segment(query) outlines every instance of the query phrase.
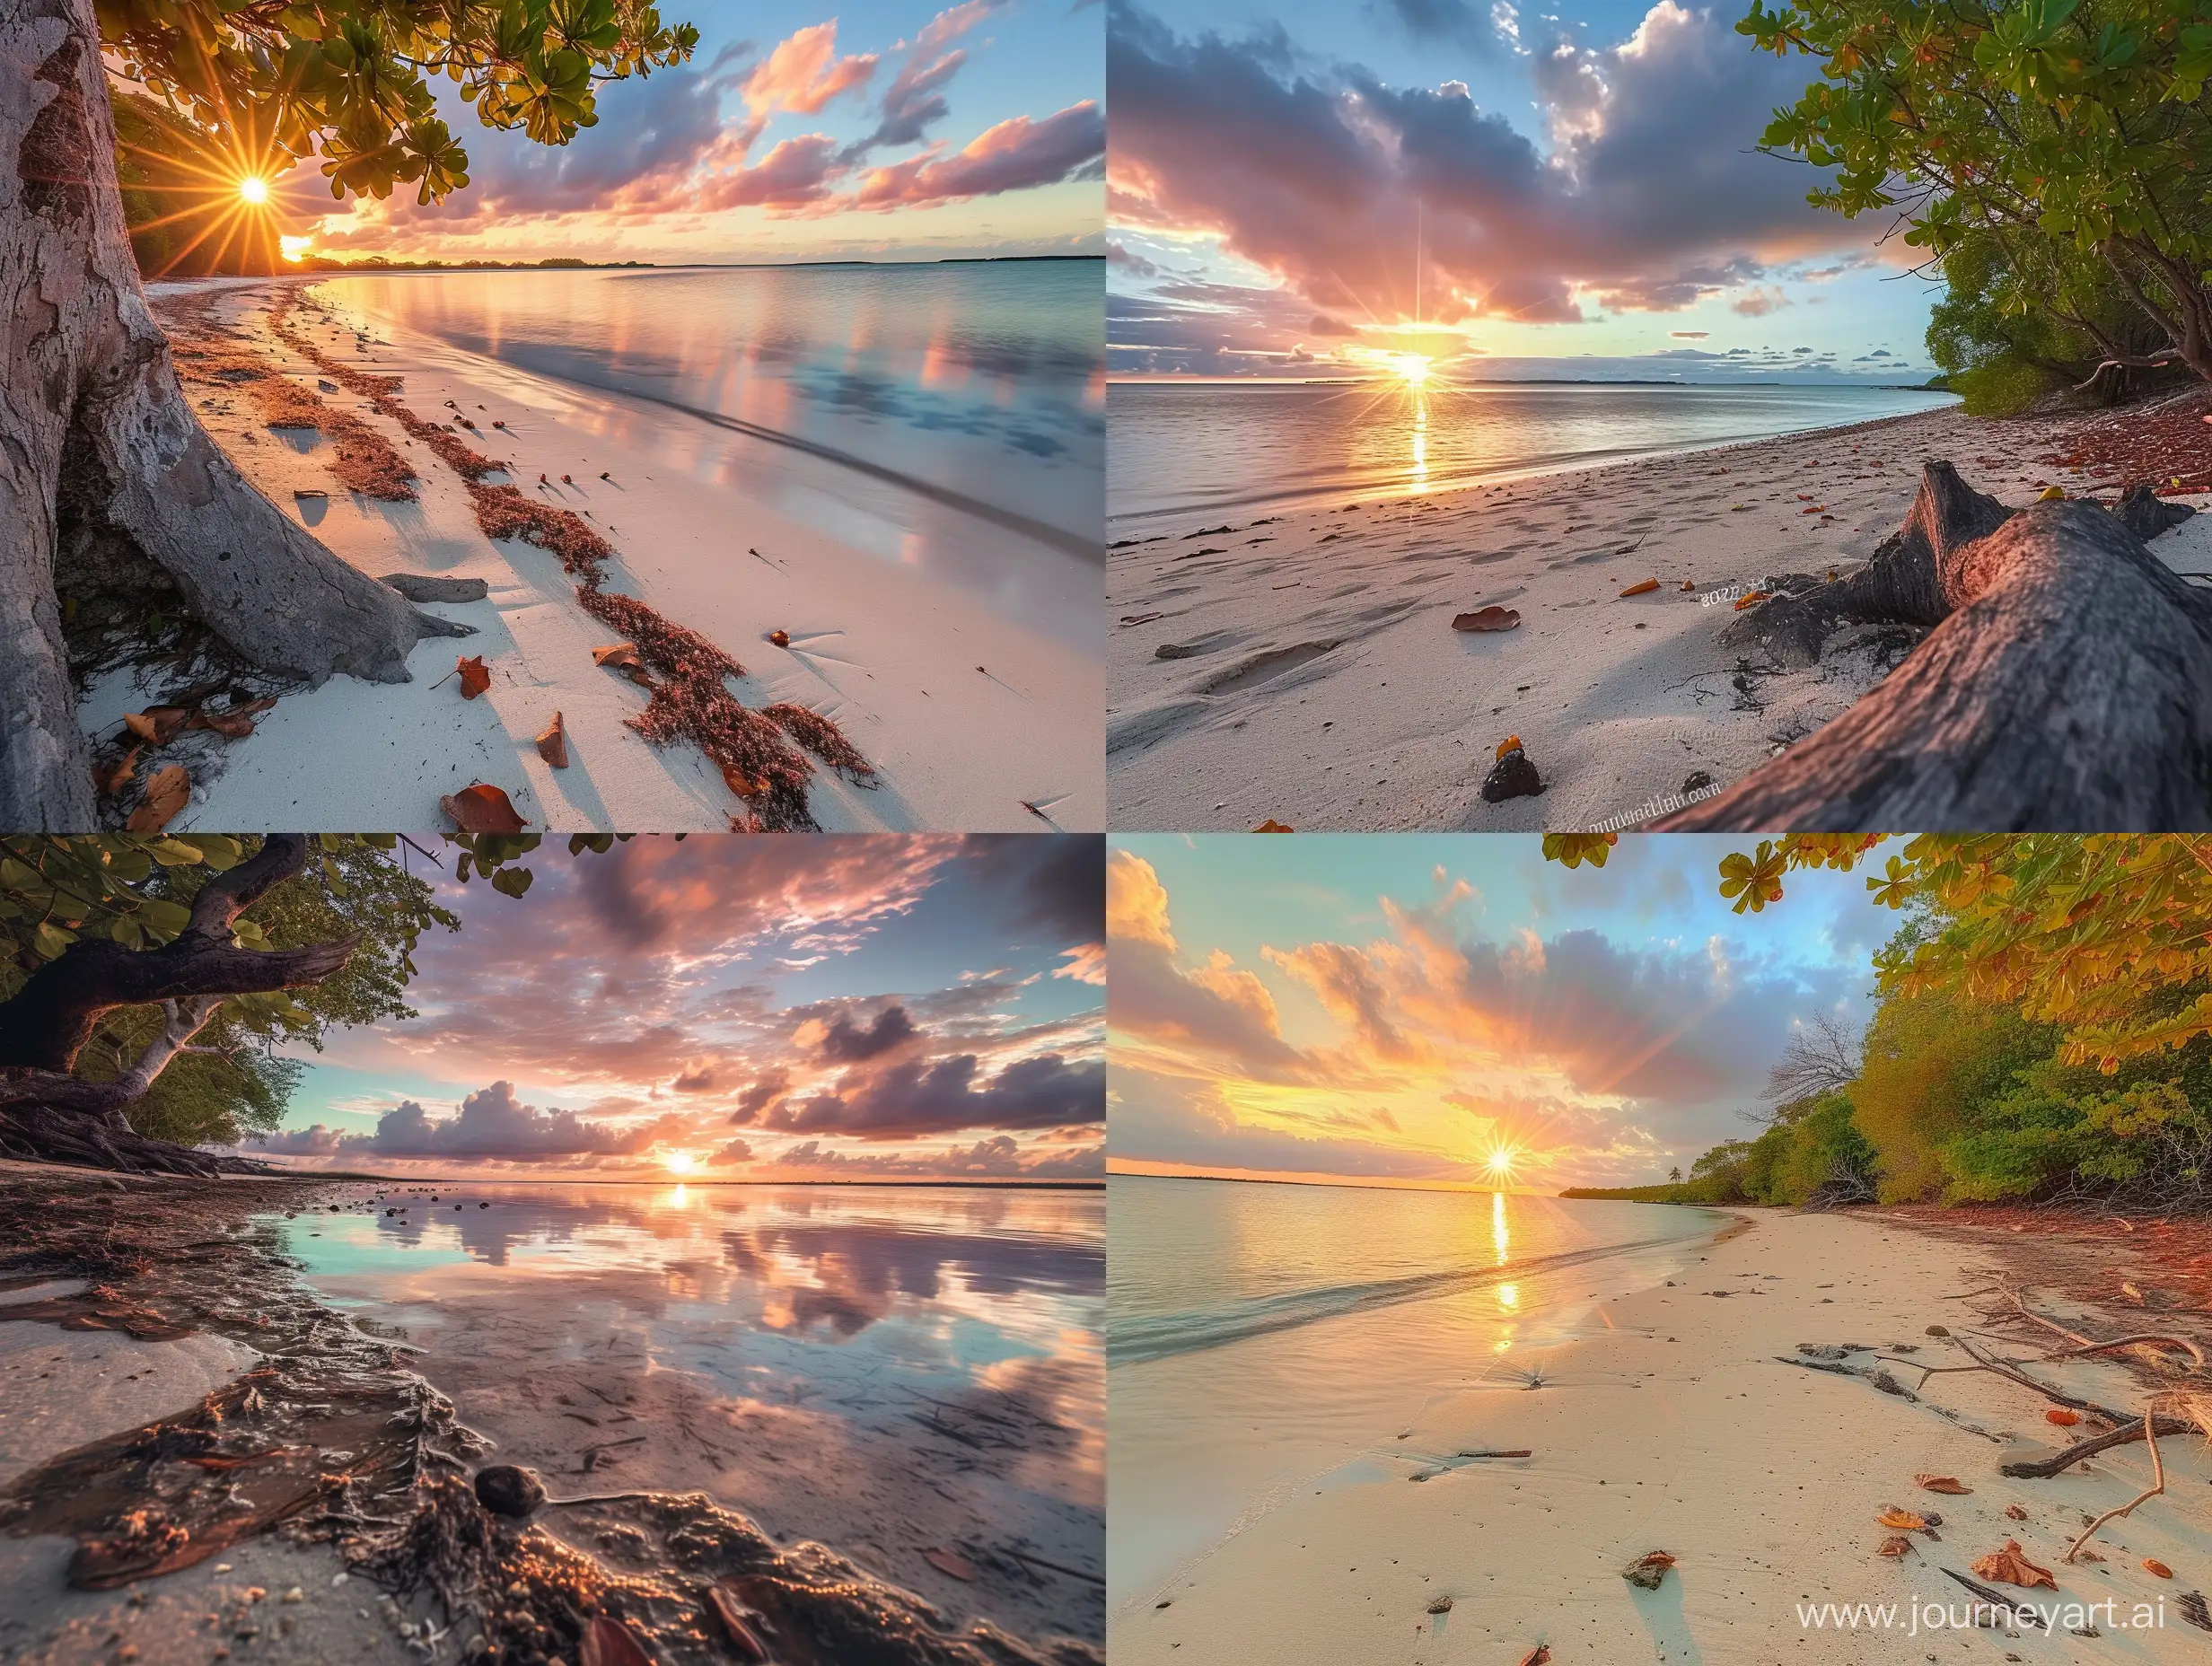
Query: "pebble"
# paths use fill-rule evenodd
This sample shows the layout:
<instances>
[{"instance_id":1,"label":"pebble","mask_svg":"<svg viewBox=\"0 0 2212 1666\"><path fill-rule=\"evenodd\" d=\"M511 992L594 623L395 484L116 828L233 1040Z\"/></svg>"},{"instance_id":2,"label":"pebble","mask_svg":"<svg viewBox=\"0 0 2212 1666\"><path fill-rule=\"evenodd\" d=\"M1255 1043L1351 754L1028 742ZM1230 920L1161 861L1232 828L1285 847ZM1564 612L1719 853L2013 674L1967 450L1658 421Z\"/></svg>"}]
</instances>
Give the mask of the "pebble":
<instances>
[{"instance_id":1,"label":"pebble","mask_svg":"<svg viewBox=\"0 0 2212 1666\"><path fill-rule=\"evenodd\" d=\"M493 1513L517 1518L527 1518L545 1502L546 1492L535 1470L511 1465L495 1465L478 1471L473 1484L478 1502Z\"/></svg>"}]
</instances>

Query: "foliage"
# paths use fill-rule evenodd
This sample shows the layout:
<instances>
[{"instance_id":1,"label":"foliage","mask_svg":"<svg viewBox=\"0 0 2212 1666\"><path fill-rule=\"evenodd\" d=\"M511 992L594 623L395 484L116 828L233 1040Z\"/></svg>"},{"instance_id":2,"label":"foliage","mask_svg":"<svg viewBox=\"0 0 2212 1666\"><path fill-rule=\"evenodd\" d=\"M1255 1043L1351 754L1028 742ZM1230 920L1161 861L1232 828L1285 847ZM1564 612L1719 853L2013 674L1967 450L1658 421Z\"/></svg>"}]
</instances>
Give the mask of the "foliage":
<instances>
[{"instance_id":1,"label":"foliage","mask_svg":"<svg viewBox=\"0 0 2212 1666\"><path fill-rule=\"evenodd\" d=\"M468 183L468 157L437 113L431 83L446 76L487 127L522 129L533 141L560 145L596 121L595 89L602 83L688 60L698 37L690 24L668 26L645 0L96 0L101 35L123 73L206 130L227 135L241 158L273 172L318 153L333 195L389 196L398 183L416 184L417 202L432 204Z\"/></svg>"},{"instance_id":2,"label":"foliage","mask_svg":"<svg viewBox=\"0 0 2212 1666\"><path fill-rule=\"evenodd\" d=\"M2013 262L2076 273L2102 265L2168 344L2159 356L2182 358L2201 375L2212 376L2204 273L2212 267L2212 223L2204 180L2207 123L2199 101L2212 67L2212 26L2193 0L1786 0L1773 10L1758 0L1737 27L1763 50L1815 57L1824 75L1768 127L1762 142L1836 171L1807 198L1848 215L1900 209L1906 241L1945 259L1979 236L2002 240ZM2104 338L2069 284L2040 290L2023 284L2002 298L2016 312L2038 307L2088 333L2110 358L2123 356L2123 344Z\"/></svg>"},{"instance_id":3,"label":"foliage","mask_svg":"<svg viewBox=\"0 0 2212 1666\"><path fill-rule=\"evenodd\" d=\"M1973 1157L1975 1182L1962 1188L1953 1162L1967 1153L1953 1144L1985 1134L1981 1109L2007 1091L2016 1073L2052 1055L2058 1037L2052 1028L2028 1024L2015 1012L1943 992L1892 996L1882 1004L1868 1031L1862 1079L1853 1091L1859 1127L1874 1150L1880 1199L1888 1203L1931 1197L1995 1195L1988 1183L2004 1165L1989 1149Z\"/></svg>"},{"instance_id":4,"label":"foliage","mask_svg":"<svg viewBox=\"0 0 2212 1666\"><path fill-rule=\"evenodd\" d=\"M2156 328L2122 291L2102 261L2069 255L2043 239L2002 239L1986 232L1969 235L1944 254L1941 263L1948 291L1935 305L1926 338L1930 354L1974 416L2011 416L2046 393L2088 381L2095 376L2107 343L2118 343L2132 355L2148 355L2161 344ZM2129 390L2136 373L2111 372L2101 381L2111 399ZM2095 320L2097 337L2060 313ZM2066 305L2058 311L2041 304L2051 294L2064 294Z\"/></svg>"},{"instance_id":5,"label":"foliage","mask_svg":"<svg viewBox=\"0 0 2212 1666\"><path fill-rule=\"evenodd\" d=\"M2125 1060L2212 1037L2212 837L2185 835L1790 835L1722 860L1720 890L1738 912L1759 911L1783 899L1785 876L1801 868L1851 872L1893 836L1906 841L1865 884L1874 901L1894 909L1927 908L1943 921L1942 928L1892 942L1874 961L1882 991L1953 988L1979 1001L2014 1004L2028 1022L2060 1025L2066 1062L2093 1062L2109 1074ZM2187 999L2157 999L2184 990Z\"/></svg>"},{"instance_id":6,"label":"foliage","mask_svg":"<svg viewBox=\"0 0 2212 1666\"><path fill-rule=\"evenodd\" d=\"M351 936L358 940L347 966L312 989L227 997L189 1051L171 1062L127 1114L138 1133L187 1144L224 1143L276 1126L304 1065L276 1051L287 1044L320 1048L330 1028L413 1015L403 998L418 936L435 925L457 930L459 919L434 901L430 886L401 865L394 836L323 836L318 860L265 895L234 925L233 936L243 947L286 949ZM153 948L180 933L202 884L250 854L247 839L197 837L172 839L106 835L61 838L22 835L0 841L0 932L13 934L15 954L0 967L0 999L13 995L53 946L52 934L107 937L133 948ZM77 1058L76 1074L86 1081L111 1081L129 1065L162 1027L160 1008L138 1005L108 1013Z\"/></svg>"},{"instance_id":7,"label":"foliage","mask_svg":"<svg viewBox=\"0 0 2212 1666\"><path fill-rule=\"evenodd\" d=\"M188 1052L172 1061L127 1114L139 1134L189 1144L224 1144L276 1127L305 1065L276 1050L303 1045L320 1051L330 1029L412 1016L403 995L415 972L412 952L423 932L460 924L407 864L397 835L325 835L306 871L274 888L236 921L233 934L241 946L283 950L352 936L357 942L346 967L312 989L229 996ZM174 939L189 922L190 903L210 874L226 871L250 855L254 841L234 837L105 835L74 837L24 835L0 838L0 1001L13 995L38 965L85 938L108 938L132 949L154 949ZM459 880L486 879L503 894L519 898L531 888L531 872L522 862L540 843L539 837L449 835ZM161 1027L161 1009L144 1005L110 1013L78 1057L77 1074L87 1081L111 1081L132 1064ZM570 853L610 850L619 836L583 835L568 840Z\"/></svg>"},{"instance_id":8,"label":"foliage","mask_svg":"<svg viewBox=\"0 0 2212 1666\"><path fill-rule=\"evenodd\" d=\"M1690 1178L1662 1186L1622 1188L1576 1188L1562 1194L1568 1197L1688 1204L1815 1205L1829 1202L1862 1200L1871 1194L1873 1149L1854 1124L1852 1101L1843 1094L1827 1094L1807 1102L1787 1121L1778 1122L1754 1139L1726 1142L1706 1152L1692 1163Z\"/></svg>"},{"instance_id":9,"label":"foliage","mask_svg":"<svg viewBox=\"0 0 2212 1666\"><path fill-rule=\"evenodd\" d=\"M2186 836L1932 835L1906 837L1864 881L1872 899L1903 914L1900 930L1874 958L1879 1000L1856 1078L1840 1093L1783 1108L1767 1135L1716 1147L1695 1163L1677 1201L1796 1201L1821 1172L1821 1152L1850 1170L1860 1141L1883 1199L1958 1202L2072 1194L2124 1197L2166 1205L2212 1200L2212 839ZM1729 855L1720 864L1720 891L1742 913L1780 903L1791 872L1871 868L1887 836L1790 836Z\"/></svg>"}]
</instances>

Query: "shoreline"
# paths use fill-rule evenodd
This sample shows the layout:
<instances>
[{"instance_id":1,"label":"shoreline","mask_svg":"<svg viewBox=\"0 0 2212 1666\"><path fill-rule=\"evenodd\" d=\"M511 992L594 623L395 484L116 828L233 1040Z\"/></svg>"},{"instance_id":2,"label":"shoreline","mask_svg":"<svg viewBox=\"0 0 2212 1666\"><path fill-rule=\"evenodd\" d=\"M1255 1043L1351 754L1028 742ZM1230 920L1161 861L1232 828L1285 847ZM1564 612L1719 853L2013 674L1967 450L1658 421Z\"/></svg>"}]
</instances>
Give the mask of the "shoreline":
<instances>
[{"instance_id":1,"label":"shoreline","mask_svg":"<svg viewBox=\"0 0 2212 1666\"><path fill-rule=\"evenodd\" d=\"M369 1186L317 1176L134 1179L0 1162L0 1223L12 1250L0 1283L0 1573L13 1594L0 1612L0 1660L110 1663L125 1639L144 1666L237 1656L291 1662L478 1659L487 1637L512 1662L575 1657L576 1613L617 1612L669 1666L728 1659L705 1588L724 1583L769 1617L796 1649L865 1640L889 1666L1096 1666L1099 1616L1036 1571L985 1563L922 1589L882 1571L913 1532L946 1545L981 1536L971 1477L933 1489L890 1462L859 1462L831 1424L798 1405L718 1404L681 1363L563 1358L531 1335L558 1330L514 1291L460 1325L481 1330L491 1359L443 1336L426 1347L316 1287L285 1250L278 1214L308 1226L324 1207L359 1212ZM469 1502L451 1519L469 1471L488 1462L539 1464L555 1497L530 1523L493 1521L494 1568L413 1561L417 1545L487 1519ZM736 1491L707 1492L696 1423L753 1447ZM589 1438L608 1441L606 1462L563 1469L550 1460ZM87 1590L69 1576L105 1556L132 1574ZM579 1434L566 1420L628 1425L654 1438ZM130 1524L134 1508L181 1550Z\"/></svg>"},{"instance_id":2,"label":"shoreline","mask_svg":"<svg viewBox=\"0 0 2212 1666\"><path fill-rule=\"evenodd\" d=\"M1952 460L1971 486L2018 505L2051 483L2078 495L2119 484L2111 474L2042 460L2110 416L1975 419L1956 407L1418 495L1275 509L1203 529L1204 510L1146 523L1144 542L1128 545L1126 522L1110 517L1107 751L1110 811L1118 827L1246 831L1269 820L1297 830L1523 831L1599 828L1734 782L1839 715L1883 679L1926 633L1897 625L1843 627L1812 666L1786 667L1719 640L1735 600L1773 574L1850 570L1900 527L1927 460ZM1479 786L1507 737L1518 738L1545 787L1541 794L1485 802ZM2201 517L2160 537L2153 549L2178 572L2212 568L2212 525ZM1521 622L1505 632L1454 631L1453 618L1488 607L1511 608Z\"/></svg>"},{"instance_id":3,"label":"shoreline","mask_svg":"<svg viewBox=\"0 0 2212 1666\"><path fill-rule=\"evenodd\" d=\"M1602 1304L1603 1331L1526 1353L1541 1391L1445 1395L1409 1418L1402 1453L1378 1429L1371 1470L1285 1502L1110 1618L1110 1650L1115 1662L1321 1660L1512 1662L1547 1643L1559 1660L1803 1661L1852 1666L1903 1641L1800 1623L1798 1605L1964 1601L1945 1575L2017 1539L2031 1560L2055 1570L2059 1590L2007 1593L2063 1602L2164 1603L2164 1629L2125 1630L2103 1622L2134 1659L2181 1660L2202 1650L2177 1600L2212 1579L2190 1503L2212 1469L2199 1436L2160 1442L2172 1491L2097 1535L2101 1562L2060 1560L2088 1513L2124 1504L2149 1482L2142 1447L2119 1447L2051 1480L2003 1478L1998 1464L2044 1454L2068 1437L2042 1420L2042 1399L1985 1373L1934 1376L1918 1384L1908 1364L1890 1367L1919 1400L1825 1369L1800 1344L1953 1363L1929 1328L1974 1323L1969 1295L1991 1278L2034 1284L2038 1304L2103 1336L2139 1327L2085 1307L2124 1301L2092 1234L2058 1221L2050 1240L2027 1240L2022 1227L1923 1219L1918 1211L1800 1214L1728 1206L1737 1223L1694 1247L1681 1277ZM2076 1362L2032 1369L2110 1404L2141 1405L2145 1389L2121 1364ZM1939 1511L1941 1528L1897 1560L1877 1555L1889 1507ZM1621 1567L1655 1548L1677 1559L1655 1592L1625 1583ZM1956 1476L1970 1492L1939 1498L1915 1486L1916 1474ZM1523 1450L1532 1456L1470 1463L1466 1451ZM2171 1582L2143 1570L2145 1556L2172 1566ZM2147 1293L2171 1312L2172 1284ZM1915 1651L1948 1644L1925 1633Z\"/></svg>"},{"instance_id":4,"label":"shoreline","mask_svg":"<svg viewBox=\"0 0 2212 1666\"><path fill-rule=\"evenodd\" d=\"M613 545L609 587L645 602L746 665L734 690L748 707L800 706L836 723L881 776L871 789L815 758L809 808L825 830L1089 830L1103 825L1102 791L1082 763L1094 756L1103 669L1076 648L722 486L698 459L716 446L753 443L620 394L549 379L376 320L356 328L329 312L315 330L348 365L401 379L414 409L440 416L466 412L525 489L584 518ZM252 831L288 825L309 802L333 824L424 829L443 825L438 798L479 781L502 788L532 831L725 830L747 811L710 762L689 745L654 746L628 725L645 709L645 692L592 661L618 634L583 613L554 552L480 530L463 479L267 331L268 302L321 281L305 276L170 289L164 297L211 295L217 321L334 408L382 434L417 473L411 499L387 503L347 490L326 465L335 448L315 430L267 430L249 402L189 380L185 388L212 436L254 486L295 514L336 556L375 577L396 572L482 583L485 600L417 604L478 634L417 644L407 684L374 685L339 676L313 689L286 689L243 740L192 740L177 754L193 775L191 800L173 825ZM80 723L97 740L121 733L121 718L162 697L165 672L159 666L101 673L80 699ZM491 687L473 700L444 679L461 655L484 658ZM557 711L566 732L569 767L553 768L537 741Z\"/></svg>"}]
</instances>

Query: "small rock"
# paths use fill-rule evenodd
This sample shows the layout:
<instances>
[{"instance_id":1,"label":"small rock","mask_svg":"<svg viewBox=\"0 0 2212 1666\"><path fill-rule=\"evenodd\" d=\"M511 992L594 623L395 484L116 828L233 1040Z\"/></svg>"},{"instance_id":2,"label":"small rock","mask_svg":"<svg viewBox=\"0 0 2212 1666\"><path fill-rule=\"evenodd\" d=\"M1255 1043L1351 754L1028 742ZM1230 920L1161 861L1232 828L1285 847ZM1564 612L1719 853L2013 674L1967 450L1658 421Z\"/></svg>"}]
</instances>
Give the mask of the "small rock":
<instances>
[{"instance_id":1,"label":"small rock","mask_svg":"<svg viewBox=\"0 0 2212 1666\"><path fill-rule=\"evenodd\" d=\"M1546 788L1522 747L1512 746L1500 756L1484 780L1480 790L1482 798L1489 802L1498 802L1513 797L1540 795Z\"/></svg>"},{"instance_id":2,"label":"small rock","mask_svg":"<svg viewBox=\"0 0 2212 1666\"><path fill-rule=\"evenodd\" d=\"M511 1465L495 1465L478 1471L474 1482L476 1496L484 1508L495 1513L515 1518L528 1518L546 1501L546 1492L535 1470Z\"/></svg>"},{"instance_id":3,"label":"small rock","mask_svg":"<svg viewBox=\"0 0 2212 1666\"><path fill-rule=\"evenodd\" d=\"M1198 644L1162 644L1155 651L1155 658L1163 660L1176 660L1195 656L1204 650Z\"/></svg>"},{"instance_id":4,"label":"small rock","mask_svg":"<svg viewBox=\"0 0 2212 1666\"><path fill-rule=\"evenodd\" d=\"M1683 796L1692 794L1714 785L1714 778L1708 771L1697 770L1690 773L1685 779L1681 790Z\"/></svg>"},{"instance_id":5,"label":"small rock","mask_svg":"<svg viewBox=\"0 0 2212 1666\"><path fill-rule=\"evenodd\" d=\"M1427 1607L1426 1612L1433 1615L1447 1613L1453 1609L1453 1600L1448 1596L1441 1596L1431 1602Z\"/></svg>"},{"instance_id":6,"label":"small rock","mask_svg":"<svg viewBox=\"0 0 2212 1666\"><path fill-rule=\"evenodd\" d=\"M1674 1565L1675 1558L1667 1552L1654 1550L1630 1562L1622 1571L1622 1576L1627 1582L1642 1589L1655 1591L1660 1588L1667 1570Z\"/></svg>"}]
</instances>

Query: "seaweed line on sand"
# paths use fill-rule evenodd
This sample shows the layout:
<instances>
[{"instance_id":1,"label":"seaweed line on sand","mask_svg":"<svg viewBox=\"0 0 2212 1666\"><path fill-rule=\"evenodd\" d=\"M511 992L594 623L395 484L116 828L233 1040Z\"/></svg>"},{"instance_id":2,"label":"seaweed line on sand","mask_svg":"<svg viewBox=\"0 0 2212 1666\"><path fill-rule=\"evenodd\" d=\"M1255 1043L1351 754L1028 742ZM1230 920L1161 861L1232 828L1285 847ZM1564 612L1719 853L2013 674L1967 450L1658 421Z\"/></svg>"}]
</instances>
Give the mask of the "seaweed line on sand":
<instances>
[{"instance_id":1,"label":"seaweed line on sand","mask_svg":"<svg viewBox=\"0 0 2212 1666\"><path fill-rule=\"evenodd\" d=\"M400 378L362 371L326 353L294 320L295 290L278 289L267 317L271 334L321 373L424 443L464 481L479 528L489 539L519 539L548 550L575 580L578 604L631 644L653 679L639 678L648 690L648 707L628 725L656 746L689 740L715 765L746 810L730 819L733 831L818 830L806 792L812 769L806 750L859 786L873 786L878 773L832 720L800 705L780 702L756 712L731 695L725 679L744 675L744 667L705 636L667 619L640 600L605 589L604 563L618 554L607 539L571 510L535 502L513 485L488 478L512 472L508 466L477 451L451 429L425 419L399 400Z\"/></svg>"},{"instance_id":2,"label":"seaweed line on sand","mask_svg":"<svg viewBox=\"0 0 2212 1666\"><path fill-rule=\"evenodd\" d=\"M66 1576L79 1589L112 1590L189 1566L252 1536L273 1531L333 1547L349 1569L397 1594L433 1602L470 1666L543 1666L551 1660L620 1659L623 1640L667 1666L766 1658L790 1666L1103 1666L1094 1644L1059 1635L1033 1645L985 1620L954 1631L940 1610L814 1543L782 1548L749 1520L701 1495L624 1494L556 1505L527 1525L487 1513L465 1477L487 1443L459 1423L453 1406L405 1363L408 1344L364 1328L320 1303L298 1277L268 1215L330 1207L364 1184L259 1177L219 1185L163 1179L110 1189L104 1178L62 1175L9 1178L0 1190L0 1289L83 1278L85 1292L13 1302L8 1318L160 1340L206 1331L247 1344L263 1355L254 1369L178 1415L49 1457L0 1492L0 1533L66 1535L78 1541ZM549 1521L594 1542L626 1572L565 1540Z\"/></svg>"}]
</instances>

